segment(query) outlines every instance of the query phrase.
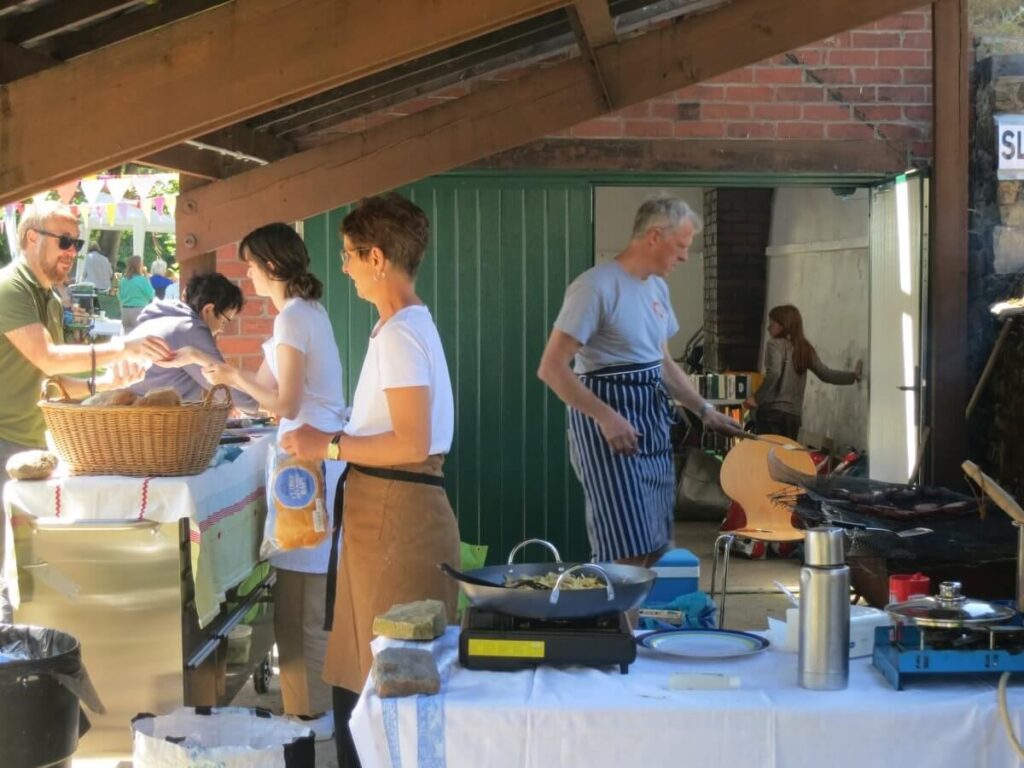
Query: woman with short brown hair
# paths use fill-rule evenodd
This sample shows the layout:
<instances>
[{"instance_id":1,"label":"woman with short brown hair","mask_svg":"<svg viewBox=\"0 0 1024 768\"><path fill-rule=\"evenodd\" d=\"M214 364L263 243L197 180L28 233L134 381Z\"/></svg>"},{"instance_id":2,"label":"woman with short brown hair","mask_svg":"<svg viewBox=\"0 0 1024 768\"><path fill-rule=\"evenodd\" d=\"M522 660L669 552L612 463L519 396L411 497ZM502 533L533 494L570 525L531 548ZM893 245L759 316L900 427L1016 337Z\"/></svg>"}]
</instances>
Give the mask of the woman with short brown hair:
<instances>
[{"instance_id":1,"label":"woman with short brown hair","mask_svg":"<svg viewBox=\"0 0 1024 768\"><path fill-rule=\"evenodd\" d=\"M453 394L444 351L431 314L415 292L415 275L427 247L429 226L426 215L415 204L396 195L366 199L342 221L342 270L352 279L357 295L376 306L380 318L373 330L352 402L352 415L343 432L332 435L305 427L286 436L281 445L301 458L336 457L350 462L343 502L343 537L324 678L333 685L339 766L359 765L347 723L373 662L370 647L373 618L396 604L431 598L445 602L449 620L455 616L457 585L438 570L438 562L458 563L460 545L457 522L445 492L442 465L452 443L454 424Z\"/></svg>"}]
</instances>

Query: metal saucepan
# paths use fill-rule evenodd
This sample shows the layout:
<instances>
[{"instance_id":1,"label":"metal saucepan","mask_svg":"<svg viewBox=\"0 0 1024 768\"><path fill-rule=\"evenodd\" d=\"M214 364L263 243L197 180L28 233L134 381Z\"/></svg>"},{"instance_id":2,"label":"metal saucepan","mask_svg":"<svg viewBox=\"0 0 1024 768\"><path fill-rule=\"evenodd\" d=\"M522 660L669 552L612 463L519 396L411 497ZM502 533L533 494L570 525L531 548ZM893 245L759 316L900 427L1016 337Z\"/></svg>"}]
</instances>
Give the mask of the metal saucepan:
<instances>
[{"instance_id":1,"label":"metal saucepan","mask_svg":"<svg viewBox=\"0 0 1024 768\"><path fill-rule=\"evenodd\" d=\"M444 564L441 569L459 581L470 603L475 607L517 617L544 620L578 619L630 610L639 606L651 591L656 575L651 569L611 563L570 565L562 563L556 549L543 540L528 540L513 548L507 565L475 569L463 574ZM554 554L556 563L513 564L513 559L518 550L530 543L546 544ZM532 577L541 577L551 572L562 574L553 590L511 588L504 585L508 579L514 580ZM603 589L569 590L561 587L566 574L587 574L595 576L605 583Z\"/></svg>"}]
</instances>

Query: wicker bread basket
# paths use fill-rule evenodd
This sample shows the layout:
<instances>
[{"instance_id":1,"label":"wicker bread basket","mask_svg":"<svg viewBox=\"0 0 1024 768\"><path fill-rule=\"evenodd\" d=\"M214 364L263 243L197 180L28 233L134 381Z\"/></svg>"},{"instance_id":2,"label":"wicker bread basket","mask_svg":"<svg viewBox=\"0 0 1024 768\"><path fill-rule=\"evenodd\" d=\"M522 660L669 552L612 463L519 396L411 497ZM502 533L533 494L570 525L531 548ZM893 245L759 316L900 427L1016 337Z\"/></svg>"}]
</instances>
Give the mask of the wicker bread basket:
<instances>
[{"instance_id":1,"label":"wicker bread basket","mask_svg":"<svg viewBox=\"0 0 1024 768\"><path fill-rule=\"evenodd\" d=\"M49 380L44 391L50 391L49 384L54 385L63 397L61 401L51 401L45 395L39 405L58 452L73 475L177 476L198 474L205 470L217 448L232 404L229 391L222 385L217 385L208 391L202 402L188 402L173 407L127 406L84 406L69 397L57 380ZM217 390L222 390L225 397L215 402Z\"/></svg>"}]
</instances>

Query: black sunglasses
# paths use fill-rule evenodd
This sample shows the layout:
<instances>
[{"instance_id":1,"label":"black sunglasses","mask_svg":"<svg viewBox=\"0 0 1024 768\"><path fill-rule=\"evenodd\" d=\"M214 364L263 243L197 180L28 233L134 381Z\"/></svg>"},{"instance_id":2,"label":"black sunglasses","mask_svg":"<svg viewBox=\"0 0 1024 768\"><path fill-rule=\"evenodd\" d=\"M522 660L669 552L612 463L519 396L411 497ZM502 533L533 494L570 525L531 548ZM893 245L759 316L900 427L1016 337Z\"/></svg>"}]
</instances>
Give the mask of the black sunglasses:
<instances>
[{"instance_id":1,"label":"black sunglasses","mask_svg":"<svg viewBox=\"0 0 1024 768\"><path fill-rule=\"evenodd\" d=\"M85 242L83 239L77 239L65 234L58 234L39 229L35 229L36 233L46 236L56 238L60 249L65 251L71 249L73 245L76 252L80 252Z\"/></svg>"}]
</instances>

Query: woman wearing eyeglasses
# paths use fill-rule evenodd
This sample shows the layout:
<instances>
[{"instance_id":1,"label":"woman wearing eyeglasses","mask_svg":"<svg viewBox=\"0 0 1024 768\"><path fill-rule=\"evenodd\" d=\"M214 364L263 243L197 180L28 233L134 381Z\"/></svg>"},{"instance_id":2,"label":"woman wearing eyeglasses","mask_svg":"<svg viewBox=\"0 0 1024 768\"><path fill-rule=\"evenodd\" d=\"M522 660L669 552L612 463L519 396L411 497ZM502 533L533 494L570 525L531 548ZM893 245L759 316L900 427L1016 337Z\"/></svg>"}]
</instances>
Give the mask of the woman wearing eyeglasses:
<instances>
[{"instance_id":1,"label":"woman wearing eyeglasses","mask_svg":"<svg viewBox=\"0 0 1024 768\"><path fill-rule=\"evenodd\" d=\"M153 301L143 308L130 338L151 336L163 339L176 354L172 365L160 365L149 367L143 380L130 388L141 396L155 388L173 387L185 402L202 400L209 385L202 372L202 366L224 362L215 340L242 309L244 298L240 288L220 273L194 275L188 283L183 301L169 299ZM231 393L233 405L244 412L255 412L259 407L255 399L241 389L232 389Z\"/></svg>"},{"instance_id":2,"label":"woman wearing eyeglasses","mask_svg":"<svg viewBox=\"0 0 1024 768\"><path fill-rule=\"evenodd\" d=\"M345 403L341 388L342 364L328 315L319 302L323 285L310 271L310 258L301 237L285 223L273 223L250 232L239 244L239 257L249 265L248 274L257 295L270 299L278 313L274 321L273 337L263 344L264 362L256 373L221 363L207 364L202 371L209 382L243 390L256 399L263 408L280 416L278 439L281 443L292 431L306 426L335 433L344 426ZM278 574L274 589L275 631L279 655L284 714L305 719L320 740L334 736L331 690L321 678L328 634L323 630L326 585L331 542L329 535L320 546L284 551L269 557ZM329 531L333 492L326 498ZM329 483L332 468L325 473Z\"/></svg>"},{"instance_id":3,"label":"woman wearing eyeglasses","mask_svg":"<svg viewBox=\"0 0 1024 768\"><path fill-rule=\"evenodd\" d=\"M119 297L121 305L121 318L123 327L126 334L134 330L138 323L138 319L143 309L155 297L155 292L150 282L142 273L142 256L134 255L127 262L126 271L119 284Z\"/></svg>"},{"instance_id":4,"label":"woman wearing eyeglasses","mask_svg":"<svg viewBox=\"0 0 1024 768\"><path fill-rule=\"evenodd\" d=\"M429 222L422 209L397 195L366 199L342 221L343 271L352 279L357 295L375 306L380 318L372 331L353 400L352 414L344 432L327 433L305 428L291 432L281 446L302 458L337 457L350 463L344 488L343 539L333 604L333 617L324 678L333 685L338 763L343 768L359 765L347 723L372 664L371 644L373 619L395 604L430 599L444 601L449 621L455 618L457 585L436 568L439 562L457 563L460 553L458 524L444 489L443 461L451 446L454 427L453 393L443 347L431 313L415 292L415 276L428 244Z\"/></svg>"}]
</instances>

